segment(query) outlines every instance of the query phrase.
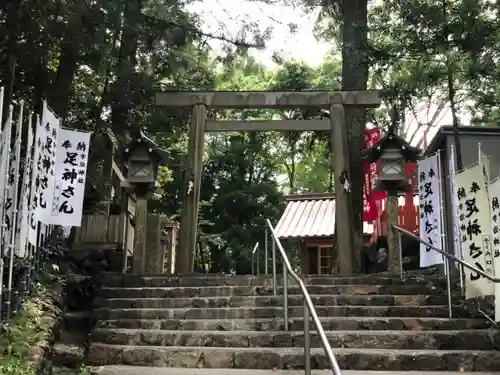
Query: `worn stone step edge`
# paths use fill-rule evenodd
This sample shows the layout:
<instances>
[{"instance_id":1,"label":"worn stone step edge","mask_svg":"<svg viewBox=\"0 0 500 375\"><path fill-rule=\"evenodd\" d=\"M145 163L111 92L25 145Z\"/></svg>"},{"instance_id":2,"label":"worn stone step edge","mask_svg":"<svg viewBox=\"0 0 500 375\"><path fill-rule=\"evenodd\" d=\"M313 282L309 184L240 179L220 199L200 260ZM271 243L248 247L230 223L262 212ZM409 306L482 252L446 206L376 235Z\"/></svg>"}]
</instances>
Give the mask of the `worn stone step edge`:
<instances>
[{"instance_id":1,"label":"worn stone step edge","mask_svg":"<svg viewBox=\"0 0 500 375\"><path fill-rule=\"evenodd\" d=\"M53 346L51 354L51 361L56 365L65 366L71 368L76 368L80 366L84 361L85 347L76 345L66 344L60 342L56 342Z\"/></svg>"},{"instance_id":2,"label":"worn stone step edge","mask_svg":"<svg viewBox=\"0 0 500 375\"><path fill-rule=\"evenodd\" d=\"M152 329L160 329L155 327L169 327L162 329L190 330L223 331L233 330L233 327L252 327L248 330L258 330L253 327L258 327L264 331L275 329L283 330L284 322L282 317L274 317L276 318L236 319L140 319L100 320L96 323L96 328ZM377 324L385 330L388 325L399 326L395 329L422 331L433 330L456 330L458 326L464 329L486 329L492 326L486 319L476 319L458 318L454 319L444 318L379 317L320 317L320 321L324 329L332 327L334 331L339 327L350 327L357 326L355 330L371 330L373 326ZM292 318L288 320L290 330L302 331L304 326L304 318ZM310 325L311 331L315 329L311 319Z\"/></svg>"},{"instance_id":3,"label":"worn stone step edge","mask_svg":"<svg viewBox=\"0 0 500 375\"><path fill-rule=\"evenodd\" d=\"M76 368L70 368L63 366L56 365L51 367L50 371L50 375L82 375L82 372L80 367ZM92 370L90 370L90 374L93 374Z\"/></svg>"},{"instance_id":4,"label":"worn stone step edge","mask_svg":"<svg viewBox=\"0 0 500 375\"><path fill-rule=\"evenodd\" d=\"M103 278L115 277L126 278L138 278L150 277L173 278L251 278L272 279L272 273L255 275L248 275L241 274L233 275L217 273L205 273L195 272L180 274L150 273L136 273L132 274L128 273L125 274L121 273L106 271L101 271L98 277ZM330 274L304 274L300 277L307 278L327 279L331 278L338 279L366 279L379 278L400 279L402 275L396 274L390 274L384 271L383 273L361 274L350 276L341 276ZM427 272L424 270L416 270L416 272L404 273L402 278L406 279L427 277L441 279L446 279L446 277L437 275L435 272ZM283 273L277 273L278 281L283 280ZM71 275L82 276L73 273ZM289 280L293 280L291 276Z\"/></svg>"},{"instance_id":5,"label":"worn stone step edge","mask_svg":"<svg viewBox=\"0 0 500 375\"><path fill-rule=\"evenodd\" d=\"M281 300L284 298L283 294L272 295L272 292L254 293L211 293L203 294L200 287L191 293L185 288L175 288L181 290L180 294L171 293L160 288L154 289L142 288L138 288L131 291L128 289L122 289L117 293L103 293L95 295L96 299L166 299L212 299L217 298L222 299L235 298L246 298L247 300L262 299L274 299ZM322 290L320 294L319 291L308 293L313 298L377 298L381 299L390 297L395 298L417 298L421 299L430 298L448 298L448 292L434 293L424 293L430 291L423 291L423 293L395 293L397 290L392 293L374 293L363 291L363 293L341 293L337 290L332 291L331 293L326 290ZM288 298L303 298L302 294L298 290L288 291ZM457 293L453 293L452 298L456 300L463 298Z\"/></svg>"},{"instance_id":6,"label":"worn stone step edge","mask_svg":"<svg viewBox=\"0 0 500 375\"><path fill-rule=\"evenodd\" d=\"M88 310L84 311L67 311L63 312L63 317L69 319L84 319L88 318L92 316L92 312L91 310Z\"/></svg>"},{"instance_id":7,"label":"worn stone step edge","mask_svg":"<svg viewBox=\"0 0 500 375\"><path fill-rule=\"evenodd\" d=\"M162 297L169 294L176 297L204 296L208 297L215 296L273 296L273 288L269 286L230 286L222 285L220 286L173 286L144 286L122 287L113 287L105 286L99 289L96 293L97 296L124 294L134 298L138 295L161 293ZM335 295L439 295L447 291L447 287L430 284L412 285L392 285L374 284L366 285L362 284L360 285L308 285L306 288L310 294ZM290 295L301 295L300 288L296 286L290 286L287 290ZM283 288L278 288L276 296L283 295ZM452 290L453 295L459 295L459 290Z\"/></svg>"},{"instance_id":8,"label":"worn stone step edge","mask_svg":"<svg viewBox=\"0 0 500 375\"><path fill-rule=\"evenodd\" d=\"M110 319L127 318L136 317L142 319L149 319L145 317L150 315L150 319L170 319L174 318L183 319L225 319L260 318L270 318L283 315L283 307L226 307L224 308L123 308L118 309L108 308L101 308L94 310L97 319ZM448 307L443 305L437 306L378 306L374 307L366 306L316 306L316 311L319 316L336 316L391 317L444 317L448 316ZM462 306L453 308L454 317L461 318L478 318L479 314L473 315ZM290 306L288 310L290 318L303 316L303 307L297 306Z\"/></svg>"},{"instance_id":9,"label":"worn stone step edge","mask_svg":"<svg viewBox=\"0 0 500 375\"><path fill-rule=\"evenodd\" d=\"M120 365L112 365L108 366L99 366L91 368L92 375L269 375L269 370L247 369L220 369L198 368L193 369L183 368L153 367L130 366ZM460 372L438 371L366 371L344 370L341 375L460 375L498 375L498 372ZM304 370L273 370L272 375L304 375ZM322 375L331 374L331 370L326 369L322 370L313 370L312 375Z\"/></svg>"},{"instance_id":10,"label":"worn stone step edge","mask_svg":"<svg viewBox=\"0 0 500 375\"><path fill-rule=\"evenodd\" d=\"M258 337L265 335L303 336L303 331L220 331L190 330L181 331L175 330L159 330L137 329L112 329L98 328L93 330L105 333L120 333L137 334L141 333L166 334L176 334L187 335L191 334L202 335L213 335L228 336L241 335ZM466 333L483 334L487 335L493 332L500 335L500 329L470 329L468 330L439 330L417 331L391 330L371 330L367 331L353 330L345 330L325 331L325 335L358 335L363 336L378 335L382 336L389 335L397 335L412 337L420 335L435 335L433 334L452 335Z\"/></svg>"},{"instance_id":11,"label":"worn stone step edge","mask_svg":"<svg viewBox=\"0 0 500 375\"><path fill-rule=\"evenodd\" d=\"M205 293L203 294L214 293L231 292L231 294L243 295L253 293L259 295L272 295L273 291L273 286L269 284L255 285L193 285L175 286L163 285L145 285L115 286L103 284L95 293L101 295L104 293L135 293L148 291L165 292L185 294L186 293ZM339 294L334 291L355 290L360 290L362 293L350 293L353 294L365 294L367 290L374 290L371 294L375 294L376 290L382 289L390 291L394 290L399 291L418 292L432 290L447 290L447 285L428 282L417 284L374 284L307 284L306 289L311 294L319 293L330 294ZM296 285L289 285L287 291L300 294L300 288ZM283 294L284 286L279 286L275 289L278 294ZM452 288L452 292L460 292L459 289ZM394 293L397 294L409 294L407 293Z\"/></svg>"},{"instance_id":12,"label":"worn stone step edge","mask_svg":"<svg viewBox=\"0 0 500 375\"><path fill-rule=\"evenodd\" d=\"M272 277L231 276L221 277L204 277L200 276L192 277L145 276L110 276L99 277L97 281L100 285L113 286L127 286L131 287L138 286L157 285L175 287L184 287L223 286L271 286L272 281ZM335 277L304 277L303 280L306 285L367 285L379 283L381 285L420 285L433 284L445 286L446 282L445 278L420 276L404 277L405 278L383 276L373 277L353 277L349 278ZM283 285L281 274L278 278L278 285ZM291 279L289 279L289 286L298 285ZM456 287L457 282L453 282L453 286Z\"/></svg>"},{"instance_id":13,"label":"worn stone step edge","mask_svg":"<svg viewBox=\"0 0 500 375\"><path fill-rule=\"evenodd\" d=\"M138 298L98 298L94 300L94 306L99 307L122 308L136 307L155 308L192 308L240 307L271 307L284 304L284 297L280 296L253 296L249 297L245 296L234 296L232 297L209 297L175 298L148 297ZM407 296L396 296L352 295L348 296L338 295L311 295L312 302L316 306L371 306L378 307L399 306L403 307L428 306L438 306L447 305L448 300L447 296L436 295L424 296L417 296L413 295ZM288 306L302 306L304 300L301 295L292 295L287 298ZM461 299L457 298L452 298L452 303L456 306L461 306Z\"/></svg>"},{"instance_id":14,"label":"worn stone step edge","mask_svg":"<svg viewBox=\"0 0 500 375\"><path fill-rule=\"evenodd\" d=\"M130 346L99 344L91 344L88 361L92 365L124 364L145 366L198 368L202 367L213 368L282 369L304 369L304 348L218 348L196 347L158 347ZM383 349L343 349L332 349L341 369L372 370L405 370L436 371L446 370L457 371L497 371L500 367L500 351L441 350L405 350ZM330 368L322 348L312 348L311 353L311 369L317 369Z\"/></svg>"},{"instance_id":15,"label":"worn stone step edge","mask_svg":"<svg viewBox=\"0 0 500 375\"><path fill-rule=\"evenodd\" d=\"M164 330L128 329L95 329L92 334L92 342L123 345L166 346L176 345L181 346L226 347L304 347L304 332L262 331L186 331ZM500 347L500 330L486 330L424 331L406 331L394 330L372 331L326 331L325 333L332 347L343 348L422 349L451 350L494 350ZM311 335L311 346L317 348L322 347L319 337L314 331Z\"/></svg>"}]
</instances>

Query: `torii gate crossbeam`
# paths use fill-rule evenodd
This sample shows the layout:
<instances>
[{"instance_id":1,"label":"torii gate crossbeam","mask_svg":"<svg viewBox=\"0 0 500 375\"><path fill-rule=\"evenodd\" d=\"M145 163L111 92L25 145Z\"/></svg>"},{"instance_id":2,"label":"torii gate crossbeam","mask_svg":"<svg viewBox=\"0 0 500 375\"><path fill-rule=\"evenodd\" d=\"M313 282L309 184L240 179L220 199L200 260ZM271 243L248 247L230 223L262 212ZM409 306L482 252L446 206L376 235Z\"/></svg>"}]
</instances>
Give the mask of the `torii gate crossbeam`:
<instances>
[{"instance_id":1,"label":"torii gate crossbeam","mask_svg":"<svg viewBox=\"0 0 500 375\"><path fill-rule=\"evenodd\" d=\"M354 243L352 224L353 220L352 205L350 193L344 190L343 184L338 181L339 175L350 175L347 136L344 107L349 106L365 108L377 108L381 102L380 93L374 89L366 91L312 91L290 92L236 92L228 91L206 92L190 91L192 92L164 91L155 93L156 105L173 108L192 108L192 119L189 136L187 166L185 176L184 198L180 223L180 234L176 254L176 273L186 273L194 271L194 251L196 244L204 139L205 132L234 131L320 131L330 130L334 152L331 159L336 181L335 185L337 234L338 258L339 273L343 275L352 275L354 271L353 257ZM207 121L207 108L226 109L250 109L315 108L328 109L330 113L330 120L284 120L254 121Z\"/></svg>"}]
</instances>

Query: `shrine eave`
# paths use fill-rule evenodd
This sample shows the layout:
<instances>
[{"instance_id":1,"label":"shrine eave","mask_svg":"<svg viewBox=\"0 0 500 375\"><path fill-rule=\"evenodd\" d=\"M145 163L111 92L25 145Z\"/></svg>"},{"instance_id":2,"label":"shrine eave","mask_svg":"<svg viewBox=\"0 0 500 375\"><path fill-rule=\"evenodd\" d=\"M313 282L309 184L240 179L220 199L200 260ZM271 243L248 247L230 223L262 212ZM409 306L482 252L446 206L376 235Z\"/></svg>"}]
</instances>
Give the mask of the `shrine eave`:
<instances>
[{"instance_id":1,"label":"shrine eave","mask_svg":"<svg viewBox=\"0 0 500 375\"><path fill-rule=\"evenodd\" d=\"M424 152L424 156L432 154L439 150L443 149L445 146L444 144L447 137L453 136L454 132L453 126L442 126L435 135L432 139L427 147ZM500 127L491 125L485 126L478 125L474 126L459 126L459 135L468 136L476 136L480 137L485 136L492 135L500 137Z\"/></svg>"}]
</instances>

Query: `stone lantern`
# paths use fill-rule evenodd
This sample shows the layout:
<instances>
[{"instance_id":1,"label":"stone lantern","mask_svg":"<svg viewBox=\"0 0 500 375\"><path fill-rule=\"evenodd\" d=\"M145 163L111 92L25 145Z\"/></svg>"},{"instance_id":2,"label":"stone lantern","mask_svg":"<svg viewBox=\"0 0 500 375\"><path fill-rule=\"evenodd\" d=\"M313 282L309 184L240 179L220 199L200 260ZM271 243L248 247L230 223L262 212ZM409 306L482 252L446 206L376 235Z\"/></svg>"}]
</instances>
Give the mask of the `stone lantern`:
<instances>
[{"instance_id":1,"label":"stone lantern","mask_svg":"<svg viewBox=\"0 0 500 375\"><path fill-rule=\"evenodd\" d=\"M398 193L402 191L408 191L412 180L407 179L404 173L406 163L419 161L422 151L412 146L402 138L397 135L391 130L373 146L362 151L362 156L363 160L369 163L380 162L380 170L374 188L377 191L387 191L387 209L389 229L387 234L389 247L388 252L388 269L389 273L402 275L403 270L401 248L401 235L393 226L398 224Z\"/></svg>"},{"instance_id":2,"label":"stone lantern","mask_svg":"<svg viewBox=\"0 0 500 375\"><path fill-rule=\"evenodd\" d=\"M137 273L143 273L147 271L147 264L146 259L156 257L158 252L163 250L160 248L146 248L147 240L148 212L148 200L155 191L159 166L166 164L166 152L158 147L159 146L146 136L141 130L137 136L128 143L124 151L124 157L127 168L127 175L121 186L125 188L128 192L136 197L134 218L135 224L132 272ZM128 254L124 248L124 264L126 265Z\"/></svg>"},{"instance_id":3,"label":"stone lantern","mask_svg":"<svg viewBox=\"0 0 500 375\"><path fill-rule=\"evenodd\" d=\"M166 152L158 147L152 140L146 137L142 131L141 131L138 137L131 140L127 145L124 151L124 157L127 168L127 174L125 183L123 185L131 190L138 196L145 196L151 194L156 187L157 175L159 166L164 164L166 160Z\"/></svg>"},{"instance_id":4,"label":"stone lantern","mask_svg":"<svg viewBox=\"0 0 500 375\"><path fill-rule=\"evenodd\" d=\"M372 147L362 151L363 160L369 163L380 162L380 169L375 186L375 190L382 191L388 191L389 194L401 191L408 191L410 184L404 173L406 163L419 161L422 151L414 147L397 135L389 132Z\"/></svg>"}]
</instances>

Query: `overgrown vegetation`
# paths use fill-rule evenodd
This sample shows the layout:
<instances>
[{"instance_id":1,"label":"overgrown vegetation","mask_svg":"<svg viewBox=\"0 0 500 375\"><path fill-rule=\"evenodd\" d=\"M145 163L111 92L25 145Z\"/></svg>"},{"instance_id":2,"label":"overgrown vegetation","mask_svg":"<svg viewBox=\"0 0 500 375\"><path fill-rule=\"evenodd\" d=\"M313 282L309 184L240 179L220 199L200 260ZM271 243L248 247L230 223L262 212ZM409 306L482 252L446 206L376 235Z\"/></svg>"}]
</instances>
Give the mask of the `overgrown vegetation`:
<instances>
[{"instance_id":1,"label":"overgrown vegetation","mask_svg":"<svg viewBox=\"0 0 500 375\"><path fill-rule=\"evenodd\" d=\"M0 373L3 375L34 375L36 371L33 361L42 354L40 351L40 346L47 336L54 323L54 318L58 311L58 307L54 303L55 294L57 289L54 289L56 281L47 278L42 282L36 283L32 296L26 299L20 310L11 321L1 327L0 340Z\"/></svg>"}]
</instances>

